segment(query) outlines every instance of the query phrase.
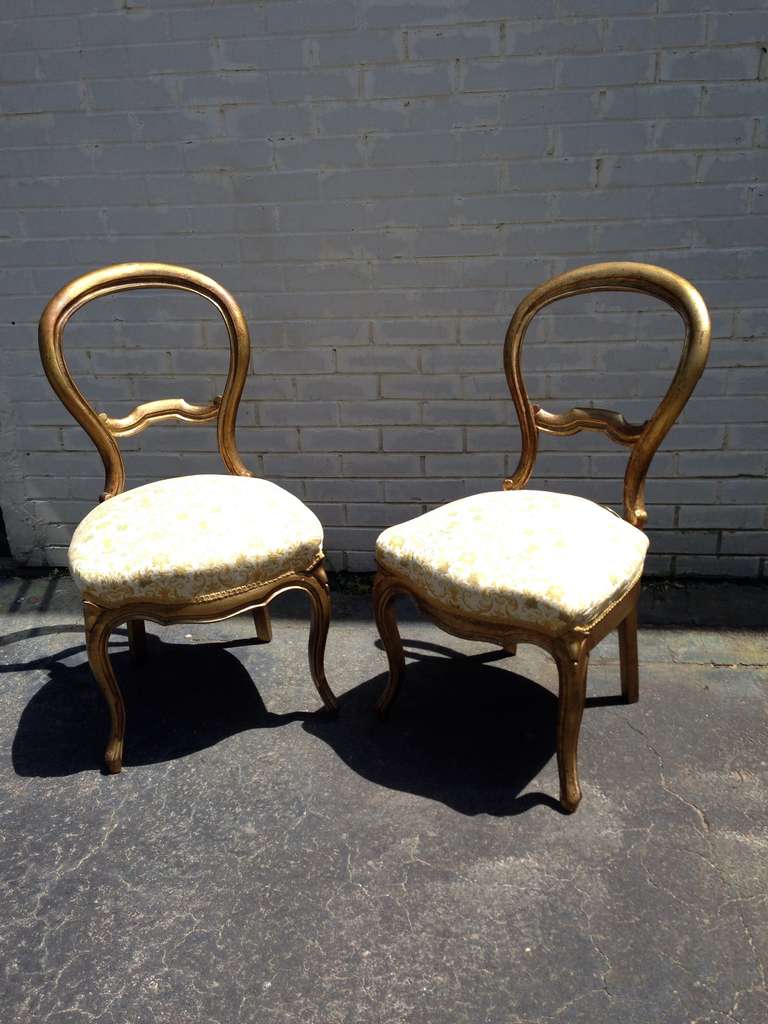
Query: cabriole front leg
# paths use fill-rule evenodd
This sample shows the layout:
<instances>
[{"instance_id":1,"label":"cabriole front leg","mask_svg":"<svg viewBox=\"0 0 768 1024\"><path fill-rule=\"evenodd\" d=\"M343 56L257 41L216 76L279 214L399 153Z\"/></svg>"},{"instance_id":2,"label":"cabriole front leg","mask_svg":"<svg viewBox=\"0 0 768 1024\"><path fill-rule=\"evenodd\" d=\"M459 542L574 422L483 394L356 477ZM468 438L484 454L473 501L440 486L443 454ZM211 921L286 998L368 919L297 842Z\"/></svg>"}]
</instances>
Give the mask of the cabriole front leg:
<instances>
[{"instance_id":1,"label":"cabriole front leg","mask_svg":"<svg viewBox=\"0 0 768 1024\"><path fill-rule=\"evenodd\" d=\"M119 773L122 768L125 727L125 707L109 657L108 648L109 638L115 623L102 609L85 601L84 607L87 653L90 666L106 700L110 717L110 734L105 753L105 763L107 771L111 774Z\"/></svg>"},{"instance_id":2,"label":"cabriole front leg","mask_svg":"<svg viewBox=\"0 0 768 1024\"><path fill-rule=\"evenodd\" d=\"M389 672L387 684L376 706L377 712L382 715L386 713L397 693L405 667L404 653L396 619L393 603L398 591L396 583L386 574L380 571L376 575L373 587L373 597L375 621L388 658Z\"/></svg>"},{"instance_id":3,"label":"cabriole front leg","mask_svg":"<svg viewBox=\"0 0 768 1024\"><path fill-rule=\"evenodd\" d=\"M586 694L586 682L589 658L586 642L566 642L557 654L559 677L559 691L557 733L557 754L560 785L560 802L567 814L575 811L581 799L582 794L578 775L577 754L580 729Z\"/></svg>"},{"instance_id":4,"label":"cabriole front leg","mask_svg":"<svg viewBox=\"0 0 768 1024\"><path fill-rule=\"evenodd\" d=\"M331 604L327 576L323 566L319 565L312 571L310 584L306 588L310 597L311 609L311 620L308 651L311 676L325 707L329 710L337 710L337 701L327 682L324 667L324 656L331 615Z\"/></svg>"}]
</instances>

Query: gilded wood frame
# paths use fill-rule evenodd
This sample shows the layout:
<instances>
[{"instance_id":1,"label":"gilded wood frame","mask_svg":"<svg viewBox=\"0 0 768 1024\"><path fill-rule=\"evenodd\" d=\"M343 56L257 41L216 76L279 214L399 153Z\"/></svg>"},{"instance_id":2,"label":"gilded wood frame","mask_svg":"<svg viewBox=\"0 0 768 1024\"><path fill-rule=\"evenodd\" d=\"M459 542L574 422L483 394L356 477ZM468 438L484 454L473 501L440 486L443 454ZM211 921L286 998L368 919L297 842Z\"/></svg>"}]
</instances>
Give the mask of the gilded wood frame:
<instances>
[{"instance_id":1,"label":"gilded wood frame","mask_svg":"<svg viewBox=\"0 0 768 1024\"><path fill-rule=\"evenodd\" d=\"M124 464L117 439L139 433L153 423L173 419L193 423L216 420L218 448L228 472L234 475L252 477L237 449L235 434L237 413L249 366L251 341L243 313L232 295L213 279L188 268L159 263L137 262L104 267L73 280L56 293L44 309L39 324L39 347L44 371L58 397L95 444L105 468L105 486L99 500L106 501L123 491L125 484ZM197 294L213 304L224 320L230 343L230 363L223 393L204 405L194 405L178 398L140 404L126 416L118 419L95 411L74 382L64 357L62 344L64 328L74 313L92 300L117 292L149 288L175 289ZM322 561L305 572L292 572L267 582L256 582L249 590L188 603L134 603L115 608L100 606L86 598L83 603L87 650L90 666L105 698L110 716L110 733L105 755L106 770L116 774L122 767L125 726L125 707L108 654L109 635L120 624L127 623L131 650L138 661L145 655L145 619L162 624L220 621L246 611L252 611L258 640L269 643L272 635L268 605L276 596L290 590L303 590L310 600L309 666L312 678L325 707L335 710L337 703L324 674L324 652L330 620L330 598L326 573Z\"/></svg>"},{"instance_id":2,"label":"gilded wood frame","mask_svg":"<svg viewBox=\"0 0 768 1024\"><path fill-rule=\"evenodd\" d=\"M620 262L584 266L550 279L523 299L513 315L505 339L504 368L521 428L521 455L515 474L502 483L505 490L524 488L533 472L538 446L539 430L566 437L582 430L600 431L630 450L623 491L624 519L642 530L647 518L644 497L644 480L655 451L682 410L705 366L711 338L708 312L700 293L685 279L663 268L642 263ZM631 424L614 411L592 408L575 408L561 414L549 413L529 401L521 369L521 350L527 329L537 313L560 298L596 291L624 291L645 293L663 300L679 313L686 328L679 363L670 386L652 416L643 424ZM374 609L377 626L388 657L390 676L376 708L382 715L390 708L406 666L392 601L401 593L410 596L425 615L446 632L463 638L494 643L514 654L518 643L532 643L548 651L557 663L559 680L557 751L561 805L566 812L574 812L582 797L577 762L578 741L586 694L586 685L590 651L611 631L618 629L622 696L628 704L639 700L637 641L637 606L640 590L639 579L601 618L585 627L557 634L509 622L492 622L458 614L437 604L406 579L379 565L374 584Z\"/></svg>"}]
</instances>

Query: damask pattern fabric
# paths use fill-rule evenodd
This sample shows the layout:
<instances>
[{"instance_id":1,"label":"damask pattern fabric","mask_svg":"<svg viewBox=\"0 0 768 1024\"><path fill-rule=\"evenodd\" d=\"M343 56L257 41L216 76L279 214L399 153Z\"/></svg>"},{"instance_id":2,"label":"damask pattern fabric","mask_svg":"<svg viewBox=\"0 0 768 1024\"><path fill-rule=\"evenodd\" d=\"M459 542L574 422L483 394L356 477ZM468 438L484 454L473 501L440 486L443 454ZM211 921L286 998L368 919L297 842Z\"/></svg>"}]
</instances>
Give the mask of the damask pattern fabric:
<instances>
[{"instance_id":1,"label":"damask pattern fabric","mask_svg":"<svg viewBox=\"0 0 768 1024\"><path fill-rule=\"evenodd\" d=\"M575 496L530 490L488 492L455 501L405 523L386 529L377 540L376 554L379 565L408 581L419 591L444 609L485 621L527 626L557 635L595 622L630 589L641 574L649 541L643 532L591 501Z\"/></svg>"},{"instance_id":2,"label":"damask pattern fabric","mask_svg":"<svg viewBox=\"0 0 768 1024\"><path fill-rule=\"evenodd\" d=\"M70 570L83 596L106 608L133 602L183 603L203 600L274 579L293 571L307 571L322 559L323 528L316 516L295 496L266 480L228 475L199 475L168 479L144 485L110 498L90 512L77 527L69 551Z\"/></svg>"}]
</instances>

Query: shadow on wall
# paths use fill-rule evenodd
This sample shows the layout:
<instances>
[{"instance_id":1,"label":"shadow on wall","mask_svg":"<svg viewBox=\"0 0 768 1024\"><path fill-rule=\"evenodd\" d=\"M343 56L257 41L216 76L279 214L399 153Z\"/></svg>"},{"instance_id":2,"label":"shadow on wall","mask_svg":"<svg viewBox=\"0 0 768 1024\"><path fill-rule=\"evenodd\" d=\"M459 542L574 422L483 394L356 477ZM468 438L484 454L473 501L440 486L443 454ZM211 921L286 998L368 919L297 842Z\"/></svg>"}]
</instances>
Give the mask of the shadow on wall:
<instances>
[{"instance_id":1,"label":"shadow on wall","mask_svg":"<svg viewBox=\"0 0 768 1024\"><path fill-rule=\"evenodd\" d=\"M191 755L241 731L277 728L301 722L308 740L297 744L297 756L313 759L311 737L328 745L349 768L373 784L439 801L463 814L515 815L542 803L559 810L559 803L546 794L522 792L555 754L556 696L534 682L492 664L504 651L461 656L437 645L404 641L416 662L409 665L407 682L388 720L381 723L372 708L384 684L384 675L373 676L344 694L338 716L300 711L275 715L267 709L246 666L227 647L252 647L252 640L188 645L163 642L152 634L148 638L148 661L138 670L125 647L112 655L127 707L128 729L125 763L128 770ZM100 769L107 732L106 709L79 644L26 665L5 665L4 672L46 668L50 677L28 703L21 717L11 751L15 770L21 776L59 776ZM45 627L45 633L81 632L79 626ZM5 643L25 638L15 633ZM39 636L40 629L22 632ZM125 641L124 630L114 636ZM254 735L253 744L265 742Z\"/></svg>"}]
</instances>

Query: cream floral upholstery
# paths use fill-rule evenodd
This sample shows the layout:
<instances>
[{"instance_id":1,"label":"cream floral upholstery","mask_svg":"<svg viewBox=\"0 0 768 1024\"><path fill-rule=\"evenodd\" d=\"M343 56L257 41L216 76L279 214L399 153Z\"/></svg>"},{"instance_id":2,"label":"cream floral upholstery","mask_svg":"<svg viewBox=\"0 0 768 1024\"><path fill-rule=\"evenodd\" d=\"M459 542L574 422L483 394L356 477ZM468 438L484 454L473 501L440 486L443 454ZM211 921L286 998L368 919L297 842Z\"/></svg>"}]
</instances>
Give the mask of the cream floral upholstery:
<instances>
[{"instance_id":1,"label":"cream floral upholstery","mask_svg":"<svg viewBox=\"0 0 768 1024\"><path fill-rule=\"evenodd\" d=\"M558 635L575 628L587 628L609 610L640 577L648 544L646 535L605 508L581 497L528 490L489 492L455 501L383 532L377 541L377 560L382 568L410 582L414 588L443 609L486 621L534 627Z\"/></svg>"},{"instance_id":2,"label":"cream floral upholstery","mask_svg":"<svg viewBox=\"0 0 768 1024\"><path fill-rule=\"evenodd\" d=\"M197 602L237 592L295 571L304 573L322 560L323 530L318 518L298 499L273 483L259 479L229 475L197 475L163 480L132 489L106 501L91 511L76 529L69 551L70 570L84 598L104 607L117 607L130 602L173 603Z\"/></svg>"}]
</instances>

